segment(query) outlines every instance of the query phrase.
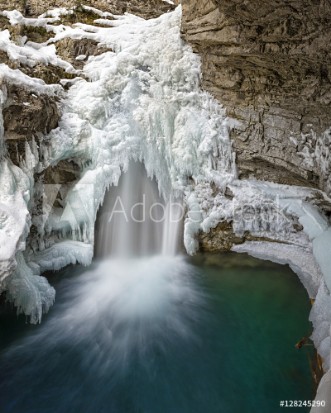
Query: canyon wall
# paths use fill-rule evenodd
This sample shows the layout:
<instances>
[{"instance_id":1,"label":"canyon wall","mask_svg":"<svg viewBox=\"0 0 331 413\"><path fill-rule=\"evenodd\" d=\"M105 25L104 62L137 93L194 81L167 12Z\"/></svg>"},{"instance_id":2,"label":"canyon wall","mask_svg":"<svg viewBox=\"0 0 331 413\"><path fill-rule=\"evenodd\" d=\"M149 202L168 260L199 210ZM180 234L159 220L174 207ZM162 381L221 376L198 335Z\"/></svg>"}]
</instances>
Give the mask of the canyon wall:
<instances>
[{"instance_id":1,"label":"canyon wall","mask_svg":"<svg viewBox=\"0 0 331 413\"><path fill-rule=\"evenodd\" d=\"M331 41L331 2L324 0L277 0L269 1L249 0L182 0L183 13L182 22L183 36L202 57L202 86L219 100L227 110L227 114L237 121L231 135L236 153L239 177L244 178L252 177L279 183L317 187L331 193L330 163L331 129L331 56L329 52Z\"/></svg>"},{"instance_id":2,"label":"canyon wall","mask_svg":"<svg viewBox=\"0 0 331 413\"><path fill-rule=\"evenodd\" d=\"M76 7L82 4L94 7L100 10L109 12L115 14L121 14L128 12L142 17L146 19L160 16L162 14L174 9L175 6L167 2L160 0L111 0L87 0L83 1L75 0L49 0L45 1L41 0L2 0L0 6L0 10L11 10L16 9L18 10L27 17L35 17L53 8L60 7Z\"/></svg>"}]
</instances>

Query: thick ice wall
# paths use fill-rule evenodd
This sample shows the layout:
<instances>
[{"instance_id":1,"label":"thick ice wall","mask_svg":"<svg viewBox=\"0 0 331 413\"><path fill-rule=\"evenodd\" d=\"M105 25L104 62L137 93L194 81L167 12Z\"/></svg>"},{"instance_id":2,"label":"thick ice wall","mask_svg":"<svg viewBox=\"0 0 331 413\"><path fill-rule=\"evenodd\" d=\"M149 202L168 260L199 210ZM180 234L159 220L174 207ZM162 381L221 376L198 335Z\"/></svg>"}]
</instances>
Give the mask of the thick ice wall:
<instances>
[{"instance_id":1,"label":"thick ice wall","mask_svg":"<svg viewBox=\"0 0 331 413\"><path fill-rule=\"evenodd\" d=\"M14 304L17 309L17 313L23 313L30 318L30 322L34 324L41 322L42 314L47 312L54 302L55 296L55 292L54 288L50 286L46 278L43 277L38 274L34 274L31 268L28 266L22 253L20 252L16 255L17 263L17 267L13 275L7 278L3 284L3 287L6 292L6 298Z\"/></svg>"},{"instance_id":2,"label":"thick ice wall","mask_svg":"<svg viewBox=\"0 0 331 413\"><path fill-rule=\"evenodd\" d=\"M74 118L74 123L81 124L84 131L91 127L87 150L96 167L104 167L111 165L127 165L128 159L133 156L143 158L148 172L157 176L161 191L165 193L188 176L203 178L215 169L224 172L232 173L232 157L230 143L226 133L225 117L219 105L208 95L199 89L199 79L200 63L198 57L193 54L190 48L181 42L179 27L180 14L178 9L177 12L154 21L148 22L132 18L115 21L116 27L96 30L95 38L114 49L115 53L110 52L94 58L85 66L84 73L91 78L92 82L81 81L75 84L69 92L67 102L67 118ZM68 142L72 141L74 149L81 143L81 133L74 136L70 130L71 139L66 141L68 151ZM58 151L63 145L54 138L52 146ZM64 121L61 128L64 133L67 127Z\"/></svg>"},{"instance_id":3,"label":"thick ice wall","mask_svg":"<svg viewBox=\"0 0 331 413\"><path fill-rule=\"evenodd\" d=\"M1 190L0 195L0 292L6 291L6 298L14 303L19 313L21 312L30 317L30 321L34 323L41 321L42 311L47 312L49 308L54 302L55 293L54 289L50 286L45 278L33 273L31 269L27 264L22 252L26 249L25 241L30 228L30 215L28 209L31 188L29 179L20 168L13 165L6 159L1 161L0 166L0 186Z\"/></svg>"},{"instance_id":4,"label":"thick ice wall","mask_svg":"<svg viewBox=\"0 0 331 413\"><path fill-rule=\"evenodd\" d=\"M330 293L324 282L322 281L312 310L310 315L310 319L314 326L314 331L312 337L316 348L323 359L323 367L326 372L330 369L330 361L331 353L330 355L331 341L330 335L331 319L331 298Z\"/></svg>"},{"instance_id":5,"label":"thick ice wall","mask_svg":"<svg viewBox=\"0 0 331 413\"><path fill-rule=\"evenodd\" d=\"M30 195L30 183L28 177L23 173L21 169L13 165L8 160L4 159L0 161L0 186L1 190L0 195L0 278L2 282L11 272L16 267L15 254L18 251L22 251L25 247L25 239L29 230L29 214L27 206Z\"/></svg>"},{"instance_id":6,"label":"thick ice wall","mask_svg":"<svg viewBox=\"0 0 331 413\"><path fill-rule=\"evenodd\" d=\"M2 158L3 157L5 153L4 136L4 125L2 111L5 103L6 97L5 89L4 87L0 87L0 158Z\"/></svg>"}]
</instances>

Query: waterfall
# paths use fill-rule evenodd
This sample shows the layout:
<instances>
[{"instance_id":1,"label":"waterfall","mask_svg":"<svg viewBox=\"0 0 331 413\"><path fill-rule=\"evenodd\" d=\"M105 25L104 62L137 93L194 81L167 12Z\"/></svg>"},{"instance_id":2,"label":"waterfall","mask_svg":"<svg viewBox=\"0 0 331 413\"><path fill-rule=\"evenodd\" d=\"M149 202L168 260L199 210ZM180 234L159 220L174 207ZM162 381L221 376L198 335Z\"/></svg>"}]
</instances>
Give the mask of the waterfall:
<instances>
[{"instance_id":1,"label":"waterfall","mask_svg":"<svg viewBox=\"0 0 331 413\"><path fill-rule=\"evenodd\" d=\"M97 259L77 280L76 284L67 289L69 293L75 292L69 300L71 306L65 306L51 328L57 331L65 331L58 340L62 341L77 340L87 351L89 360L93 360L93 365L89 368L95 368L103 374L110 370L126 371L133 362L145 362L146 354L162 353L167 347L170 336L175 344L183 339L187 344L193 340L192 321L198 319L197 308L205 299L199 291L195 279L195 270L178 251L184 211L181 202L177 199L164 200L159 194L157 182L148 177L143 163L132 162L127 171L123 173L116 187L111 187L105 195L104 202L98 213L96 225L95 242L95 254Z\"/></svg>"},{"instance_id":2,"label":"waterfall","mask_svg":"<svg viewBox=\"0 0 331 413\"><path fill-rule=\"evenodd\" d=\"M182 226L184 211L182 204L177 200L170 199L165 208L165 212L164 217L162 231L163 235L162 242L162 255L175 255L178 250L178 244L180 233Z\"/></svg>"},{"instance_id":3,"label":"waterfall","mask_svg":"<svg viewBox=\"0 0 331 413\"><path fill-rule=\"evenodd\" d=\"M167 202L159 195L157 183L148 177L144 167L141 163L133 162L129 166L128 171L123 174L117 187L111 187L106 194L104 202L98 216L96 228L96 256L100 258L113 257L132 257L158 255L175 255L178 250L178 241L184 213L182 205L179 201L171 199Z\"/></svg>"},{"instance_id":4,"label":"waterfall","mask_svg":"<svg viewBox=\"0 0 331 413\"><path fill-rule=\"evenodd\" d=\"M23 376L29 377L31 366L42 366L42 372L53 376L53 365L65 368L56 379L69 388L77 376L80 383L74 403L79 402L90 392L107 407L105 411L120 412L134 411L126 405L118 411L111 403L120 393L120 387L132 382L132 377L137 377L139 387L142 378L154 384L155 376L163 378L156 372L163 370L163 363L177 367L177 353L182 360L181 348L186 355L200 341L195 329L205 311L205 294L197 281L196 271L183 255L178 255L178 242L181 226L182 204L176 200L165 201L159 194L156 181L148 178L143 164L132 163L120 179L118 187L111 187L107 193L97 218L96 235L96 259L89 268L78 267L68 269L70 276L64 278L58 304L41 329L35 330L22 346L18 345L5 355L6 361L17 360L16 354L22 355L22 365L28 360L18 377L14 374L4 382L0 380L0 400L6 394L7 382L12 390ZM72 411L95 412L95 399L90 397L91 404L74 405ZM60 411L66 411L66 406L72 405L72 400L58 398L61 405ZM40 387L47 381L42 374L38 374L35 383L35 388ZM43 345L36 353L38 343ZM31 363L33 351L35 363ZM52 390L56 390L57 386L50 386Z\"/></svg>"}]
</instances>

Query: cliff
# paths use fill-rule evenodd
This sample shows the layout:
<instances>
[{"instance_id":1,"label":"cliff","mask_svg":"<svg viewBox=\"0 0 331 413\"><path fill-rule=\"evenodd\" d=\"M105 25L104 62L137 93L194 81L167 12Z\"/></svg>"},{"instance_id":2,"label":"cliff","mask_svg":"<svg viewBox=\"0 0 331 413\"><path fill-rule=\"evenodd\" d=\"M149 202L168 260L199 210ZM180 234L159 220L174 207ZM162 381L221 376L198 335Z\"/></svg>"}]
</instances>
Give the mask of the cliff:
<instances>
[{"instance_id":1,"label":"cliff","mask_svg":"<svg viewBox=\"0 0 331 413\"><path fill-rule=\"evenodd\" d=\"M248 1L234 0L221 1L215 0L183 0L182 32L184 37L202 58L202 86L219 100L225 107L228 115L238 121L237 126L230 132L237 158L237 165L240 178L252 177L286 184L312 186L331 193L330 161L331 129L331 56L329 52L331 40L331 3L325 0L280 0L266 1L252 0Z\"/></svg>"},{"instance_id":2,"label":"cliff","mask_svg":"<svg viewBox=\"0 0 331 413\"><path fill-rule=\"evenodd\" d=\"M41 0L2 0L0 6L0 10L11 10L15 9L19 11L27 17L35 17L44 13L53 8L64 7L68 8L80 6L82 4L99 9L100 10L118 15L126 12L134 14L147 19L160 16L162 14L174 9L175 6L167 2L160 0L110 0L88 0L84 1L74 0L49 0L45 1Z\"/></svg>"}]
</instances>

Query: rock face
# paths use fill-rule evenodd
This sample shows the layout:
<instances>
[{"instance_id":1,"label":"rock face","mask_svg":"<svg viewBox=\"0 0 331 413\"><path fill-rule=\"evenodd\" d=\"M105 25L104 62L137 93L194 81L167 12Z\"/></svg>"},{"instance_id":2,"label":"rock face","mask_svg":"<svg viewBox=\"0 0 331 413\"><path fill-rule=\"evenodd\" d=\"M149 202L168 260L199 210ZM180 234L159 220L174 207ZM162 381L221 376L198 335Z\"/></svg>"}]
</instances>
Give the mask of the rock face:
<instances>
[{"instance_id":1,"label":"rock face","mask_svg":"<svg viewBox=\"0 0 331 413\"><path fill-rule=\"evenodd\" d=\"M26 139L30 140L33 136L39 133L45 134L57 126L59 118L59 114L55 98L42 94L38 96L32 92L15 85L6 86L8 95L6 105L3 111L5 138L7 140L15 140Z\"/></svg>"},{"instance_id":2,"label":"rock face","mask_svg":"<svg viewBox=\"0 0 331 413\"><path fill-rule=\"evenodd\" d=\"M207 233L201 231L198 235L199 245L199 251L204 252L223 252L231 250L232 246L237 244L241 244L245 241L245 237L240 237L235 235L232 227L232 223L226 222L221 222L214 228L213 228Z\"/></svg>"},{"instance_id":3,"label":"rock face","mask_svg":"<svg viewBox=\"0 0 331 413\"><path fill-rule=\"evenodd\" d=\"M281 183L319 187L331 194L330 159L331 133L329 129L331 122L331 56L329 52L331 40L331 2L324 0L276 0L262 2L258 0L182 0L183 13L182 28L184 37L202 57L202 87L216 97L226 107L228 115L239 121L231 134L237 156L239 178L253 177Z\"/></svg>"},{"instance_id":4,"label":"rock face","mask_svg":"<svg viewBox=\"0 0 331 413\"><path fill-rule=\"evenodd\" d=\"M17 9L25 15L29 17L36 16L41 14L52 8L61 7L66 7L68 8L80 5L80 3L91 6L104 11L107 11L114 14L121 14L128 12L142 17L147 19L160 16L162 14L170 10L174 9L174 6L161 0L125 0L87 0L81 2L77 0L47 0L46 2L42 0L2 0L0 6L0 11L8 9L8 10Z\"/></svg>"},{"instance_id":5,"label":"rock face","mask_svg":"<svg viewBox=\"0 0 331 413\"><path fill-rule=\"evenodd\" d=\"M90 39L77 39L65 38L57 42L56 46L57 50L57 54L62 58L73 65L77 69L83 69L85 62L89 56L95 56L111 50L109 48L98 46L98 43ZM82 60L75 59L79 56L83 56Z\"/></svg>"},{"instance_id":6,"label":"rock face","mask_svg":"<svg viewBox=\"0 0 331 413\"><path fill-rule=\"evenodd\" d=\"M23 12L24 10L24 0L2 0L0 4L0 11L5 10L13 10L15 9Z\"/></svg>"},{"instance_id":7,"label":"rock face","mask_svg":"<svg viewBox=\"0 0 331 413\"><path fill-rule=\"evenodd\" d=\"M3 110L4 132L4 136L9 156L14 164L19 165L22 157L25 155L25 143L32 141L33 138L37 139L57 127L60 116L56 98L41 94L38 96L32 92L20 87L13 85L6 85L7 96L7 100Z\"/></svg>"}]
</instances>

